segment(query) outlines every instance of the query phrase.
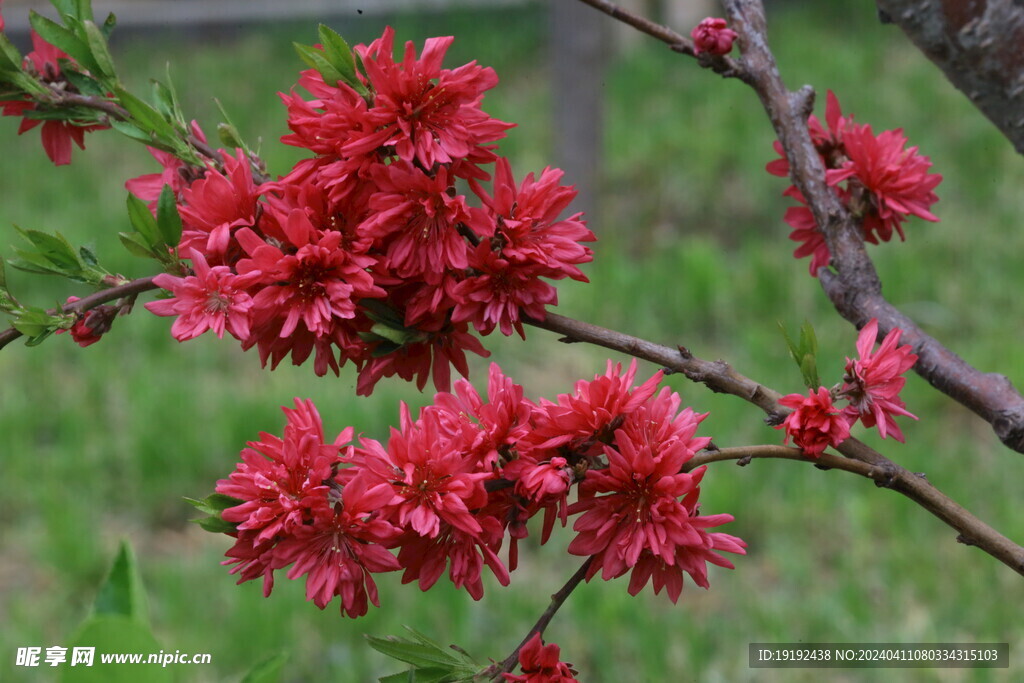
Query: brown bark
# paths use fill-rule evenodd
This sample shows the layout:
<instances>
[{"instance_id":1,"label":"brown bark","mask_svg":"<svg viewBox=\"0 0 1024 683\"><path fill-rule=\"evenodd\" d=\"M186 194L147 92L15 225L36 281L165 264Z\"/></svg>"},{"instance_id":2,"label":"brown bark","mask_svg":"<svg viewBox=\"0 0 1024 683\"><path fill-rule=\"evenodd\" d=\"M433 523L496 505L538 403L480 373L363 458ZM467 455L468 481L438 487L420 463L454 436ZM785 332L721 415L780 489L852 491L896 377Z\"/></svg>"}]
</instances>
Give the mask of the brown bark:
<instances>
[{"instance_id":1,"label":"brown bark","mask_svg":"<svg viewBox=\"0 0 1024 683\"><path fill-rule=\"evenodd\" d=\"M966 95L985 116L989 118L1014 145L1018 152L1024 154L1024 3L1020 0L877 0L877 6L886 20L897 24L918 48L941 69L951 83Z\"/></svg>"}]
</instances>

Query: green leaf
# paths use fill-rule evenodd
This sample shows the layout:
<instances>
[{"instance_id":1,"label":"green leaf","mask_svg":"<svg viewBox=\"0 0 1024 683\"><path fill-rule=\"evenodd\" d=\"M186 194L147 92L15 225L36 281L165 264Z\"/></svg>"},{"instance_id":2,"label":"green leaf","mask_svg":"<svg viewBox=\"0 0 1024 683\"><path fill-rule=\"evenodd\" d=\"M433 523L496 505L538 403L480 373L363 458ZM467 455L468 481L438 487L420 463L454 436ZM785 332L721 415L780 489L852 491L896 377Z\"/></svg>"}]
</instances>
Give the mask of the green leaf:
<instances>
[{"instance_id":1,"label":"green leaf","mask_svg":"<svg viewBox=\"0 0 1024 683\"><path fill-rule=\"evenodd\" d=\"M90 76L74 71L69 71L63 74L82 94L98 97L106 97L106 89L95 79Z\"/></svg>"},{"instance_id":2,"label":"green leaf","mask_svg":"<svg viewBox=\"0 0 1024 683\"><path fill-rule=\"evenodd\" d=\"M137 683L142 680L148 683L169 683L173 681L172 670L158 665L144 663L149 654L158 653L163 649L149 628L132 619L118 615L97 615L90 618L82 625L69 650L69 656L74 647L95 647L94 666L60 666L61 683ZM142 664L121 663L101 664L100 654L135 653L142 655Z\"/></svg>"},{"instance_id":3,"label":"green leaf","mask_svg":"<svg viewBox=\"0 0 1024 683\"><path fill-rule=\"evenodd\" d=\"M123 88L118 87L113 90L119 101L132 116L133 123L143 130L151 133L158 139L173 145L176 137L175 129L154 107L130 93Z\"/></svg>"},{"instance_id":4,"label":"green leaf","mask_svg":"<svg viewBox=\"0 0 1024 683\"><path fill-rule=\"evenodd\" d=\"M173 189L169 184L165 184L158 199L156 223L159 230L159 235L164 245L176 247L180 241L182 230L182 222L177 208L175 195Z\"/></svg>"},{"instance_id":5,"label":"green leaf","mask_svg":"<svg viewBox=\"0 0 1024 683\"><path fill-rule=\"evenodd\" d=\"M200 518L193 521L206 531L213 533L229 533L237 530L237 523L228 522L217 516L207 516L209 517Z\"/></svg>"},{"instance_id":6,"label":"green leaf","mask_svg":"<svg viewBox=\"0 0 1024 683\"><path fill-rule=\"evenodd\" d=\"M186 497L184 499L199 510L209 515L218 516L226 509L240 505L245 501L222 494L215 493L202 500L199 500Z\"/></svg>"},{"instance_id":7,"label":"green leaf","mask_svg":"<svg viewBox=\"0 0 1024 683\"><path fill-rule=\"evenodd\" d=\"M343 37L326 25L321 23L318 27L318 34L327 59L341 75L341 80L351 85L362 85L356 74L356 63L351 49Z\"/></svg>"},{"instance_id":8,"label":"green leaf","mask_svg":"<svg viewBox=\"0 0 1024 683\"><path fill-rule=\"evenodd\" d=\"M0 69L12 70L17 72L21 70L23 60L19 50L10 40L5 33L0 33Z\"/></svg>"},{"instance_id":9,"label":"green leaf","mask_svg":"<svg viewBox=\"0 0 1024 683\"><path fill-rule=\"evenodd\" d=\"M66 23L79 17L77 4L77 0L51 0L51 4L56 8L63 21Z\"/></svg>"},{"instance_id":10,"label":"green leaf","mask_svg":"<svg viewBox=\"0 0 1024 683\"><path fill-rule=\"evenodd\" d=\"M106 38L108 39L116 26L116 17L114 13L109 13L104 22L101 28L101 30Z\"/></svg>"},{"instance_id":11,"label":"green leaf","mask_svg":"<svg viewBox=\"0 0 1024 683\"><path fill-rule=\"evenodd\" d=\"M126 202L130 223L137 233L141 235L143 244L151 249L153 249L162 242L161 230L146 203L129 192Z\"/></svg>"},{"instance_id":12,"label":"green leaf","mask_svg":"<svg viewBox=\"0 0 1024 683\"><path fill-rule=\"evenodd\" d=\"M805 385L812 389L816 389L821 386L818 375L816 365L816 356L807 353L803 358L800 364L801 373L802 373Z\"/></svg>"},{"instance_id":13,"label":"green leaf","mask_svg":"<svg viewBox=\"0 0 1024 683\"><path fill-rule=\"evenodd\" d=\"M0 259L0 290L6 290L7 286L5 266L3 259Z\"/></svg>"},{"instance_id":14,"label":"green leaf","mask_svg":"<svg viewBox=\"0 0 1024 683\"><path fill-rule=\"evenodd\" d=\"M277 653L260 661L250 669L242 679L240 683L276 683L281 680L283 672L283 668L288 659L287 653Z\"/></svg>"},{"instance_id":15,"label":"green leaf","mask_svg":"<svg viewBox=\"0 0 1024 683\"><path fill-rule=\"evenodd\" d=\"M110 124L112 128L129 138L149 144L153 143L152 136L148 133L139 128L133 124L127 122L111 119Z\"/></svg>"},{"instance_id":16,"label":"green leaf","mask_svg":"<svg viewBox=\"0 0 1024 683\"><path fill-rule=\"evenodd\" d=\"M9 265L18 270L31 273L49 275L65 275L63 271L55 267L46 259L42 256L33 252L26 252L21 250L15 249L19 256L7 260Z\"/></svg>"},{"instance_id":17,"label":"green leaf","mask_svg":"<svg viewBox=\"0 0 1024 683\"><path fill-rule=\"evenodd\" d=\"M64 317L56 317L49 314L45 310L33 307L27 307L20 310L12 321L12 326L27 337L35 337L44 333L59 328L64 321Z\"/></svg>"},{"instance_id":18,"label":"green leaf","mask_svg":"<svg viewBox=\"0 0 1024 683\"><path fill-rule=\"evenodd\" d=\"M45 257L56 266L70 272L79 272L82 267L74 247L59 233L52 235L37 230L25 230L15 226L16 230L36 247L39 253Z\"/></svg>"},{"instance_id":19,"label":"green leaf","mask_svg":"<svg viewBox=\"0 0 1024 683\"><path fill-rule=\"evenodd\" d=\"M818 348L816 337L813 327L810 322L805 320L800 332L800 347L802 352L816 356Z\"/></svg>"},{"instance_id":20,"label":"green leaf","mask_svg":"<svg viewBox=\"0 0 1024 683\"><path fill-rule=\"evenodd\" d=\"M371 647L385 655L413 665L418 668L426 668L442 666L451 672L452 666L460 663L452 655L445 651L432 646L425 645L393 636L382 638L367 635L366 637Z\"/></svg>"},{"instance_id":21,"label":"green leaf","mask_svg":"<svg viewBox=\"0 0 1024 683\"><path fill-rule=\"evenodd\" d=\"M310 46L297 43L293 44L300 57L304 61L310 66L318 71L327 85L335 86L338 81L345 82L344 75L333 65L328 60L321 51Z\"/></svg>"},{"instance_id":22,"label":"green leaf","mask_svg":"<svg viewBox=\"0 0 1024 683\"><path fill-rule=\"evenodd\" d=\"M119 235L120 241L131 254L144 258L156 258L159 256L154 253L148 245L143 242L143 238L137 233L132 233L120 232Z\"/></svg>"},{"instance_id":23,"label":"green leaf","mask_svg":"<svg viewBox=\"0 0 1024 683\"><path fill-rule=\"evenodd\" d=\"M92 268L99 268L98 260L95 254L91 248L87 246L81 246L79 249L79 256L84 264Z\"/></svg>"},{"instance_id":24,"label":"green leaf","mask_svg":"<svg viewBox=\"0 0 1024 683\"><path fill-rule=\"evenodd\" d=\"M89 45L70 30L30 9L30 24L43 39L67 53L71 57L82 67L96 74L103 73L101 69L93 56Z\"/></svg>"},{"instance_id":25,"label":"green leaf","mask_svg":"<svg viewBox=\"0 0 1024 683\"><path fill-rule=\"evenodd\" d=\"M147 599L133 551L127 541L122 541L109 574L99 590L94 605L94 615L115 615L128 618L139 624L148 624Z\"/></svg>"},{"instance_id":26,"label":"green leaf","mask_svg":"<svg viewBox=\"0 0 1024 683\"><path fill-rule=\"evenodd\" d=\"M42 332L34 336L27 338L24 346L31 347L37 346L50 336L57 330L54 329L47 329Z\"/></svg>"},{"instance_id":27,"label":"green leaf","mask_svg":"<svg viewBox=\"0 0 1024 683\"><path fill-rule=\"evenodd\" d=\"M94 20L91 0L75 0L76 6L76 15L78 19L91 21Z\"/></svg>"},{"instance_id":28,"label":"green leaf","mask_svg":"<svg viewBox=\"0 0 1024 683\"><path fill-rule=\"evenodd\" d=\"M116 80L116 73L113 61L109 51L106 37L93 21L87 20L83 22L85 34L91 53L99 68L99 74L104 75L113 80Z\"/></svg>"}]
</instances>

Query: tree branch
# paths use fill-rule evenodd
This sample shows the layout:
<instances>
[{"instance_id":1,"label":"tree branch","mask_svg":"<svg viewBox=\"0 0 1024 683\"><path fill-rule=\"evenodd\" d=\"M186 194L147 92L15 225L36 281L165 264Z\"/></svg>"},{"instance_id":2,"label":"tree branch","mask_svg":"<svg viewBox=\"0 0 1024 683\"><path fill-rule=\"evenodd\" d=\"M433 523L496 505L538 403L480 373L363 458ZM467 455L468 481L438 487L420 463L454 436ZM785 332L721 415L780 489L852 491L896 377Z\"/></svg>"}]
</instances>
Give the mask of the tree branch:
<instances>
[{"instance_id":1,"label":"tree branch","mask_svg":"<svg viewBox=\"0 0 1024 683\"><path fill-rule=\"evenodd\" d=\"M69 313L73 312L82 313L110 301L130 296L135 296L144 291L159 288L152 283L155 276L150 276L131 281L108 289L102 290L71 303L65 304L60 311L51 308L47 313L54 315L60 312ZM23 334L14 328L14 326L0 332L0 350Z\"/></svg>"},{"instance_id":2,"label":"tree branch","mask_svg":"<svg viewBox=\"0 0 1024 683\"><path fill-rule=\"evenodd\" d=\"M883 297L881 281L864 245L861 228L825 183L824 167L808 133L807 120L813 104L813 92L808 85L797 92L786 91L768 44L763 9L760 0L726 0L733 27L739 32L744 64L752 86L758 94L790 162L792 180L804 196L826 238L836 270L820 269L818 275L821 285L840 315L860 328L872 318L879 320L879 339L896 327L903 330L902 341L912 346L919 359L913 369L934 387L968 408L990 423L1000 440L1011 449L1024 453L1024 398L1004 375L983 372L973 367L924 331Z\"/></svg>"},{"instance_id":3,"label":"tree branch","mask_svg":"<svg viewBox=\"0 0 1024 683\"><path fill-rule=\"evenodd\" d=\"M725 77L732 77L747 82L748 76L742 64L727 56L715 56L704 53L699 55L695 52L693 41L665 26L652 21L606 0L579 0L582 2L632 27L665 43L674 51L696 58L702 67L707 68Z\"/></svg>"},{"instance_id":4,"label":"tree branch","mask_svg":"<svg viewBox=\"0 0 1024 683\"><path fill-rule=\"evenodd\" d=\"M980 548L1024 576L1024 549L989 526L936 488L922 475L910 472L858 440L851 438L843 442L837 449L846 459L826 454L816 463L851 472L872 479L877 485L900 492L956 530L960 541ZM711 362L696 357L685 347L674 349L622 333L548 312L545 321L526 319L528 324L563 335L563 341L583 341L652 362L672 371L682 373L693 381L705 384L713 391L732 394L756 405L769 415L765 422L778 424L789 411L776 403L782 394L739 373L722 360ZM808 460L794 448L763 446L762 450L726 449L699 454L687 466L692 467L722 459L740 459L748 457L774 457Z\"/></svg>"},{"instance_id":5,"label":"tree branch","mask_svg":"<svg viewBox=\"0 0 1024 683\"><path fill-rule=\"evenodd\" d=\"M515 669L518 662L519 653L529 640L537 633L543 633L554 616L568 597L583 580L593 561L593 556L590 556L572 576L561 589L552 595L551 603L514 651L500 663L489 668L486 674L496 680L503 673L509 673Z\"/></svg>"},{"instance_id":6,"label":"tree branch","mask_svg":"<svg viewBox=\"0 0 1024 683\"><path fill-rule=\"evenodd\" d=\"M941 69L949 81L969 98L974 105L1011 141L1018 152L1024 154L1024 49L1024 4L1007 0L877 0L877 5L888 21L897 24L916 46Z\"/></svg>"}]
</instances>

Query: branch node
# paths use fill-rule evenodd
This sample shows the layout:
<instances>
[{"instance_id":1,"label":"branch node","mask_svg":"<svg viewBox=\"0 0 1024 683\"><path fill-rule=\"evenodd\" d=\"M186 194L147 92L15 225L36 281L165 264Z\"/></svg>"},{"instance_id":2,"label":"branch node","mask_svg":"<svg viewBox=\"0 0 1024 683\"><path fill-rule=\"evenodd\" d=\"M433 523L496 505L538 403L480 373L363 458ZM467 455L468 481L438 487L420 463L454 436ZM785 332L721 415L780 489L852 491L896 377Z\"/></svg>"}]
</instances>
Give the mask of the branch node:
<instances>
[{"instance_id":1,"label":"branch node","mask_svg":"<svg viewBox=\"0 0 1024 683\"><path fill-rule=\"evenodd\" d=\"M959 534L956 539L958 543L969 546L977 546L978 544L975 539L969 537L964 534Z\"/></svg>"},{"instance_id":2,"label":"branch node","mask_svg":"<svg viewBox=\"0 0 1024 683\"><path fill-rule=\"evenodd\" d=\"M559 342L567 344L579 343L581 340L568 336L564 336L557 339Z\"/></svg>"},{"instance_id":3,"label":"branch node","mask_svg":"<svg viewBox=\"0 0 1024 683\"><path fill-rule=\"evenodd\" d=\"M748 454L740 458L736 461L737 466L741 467L745 467L752 462L753 456Z\"/></svg>"},{"instance_id":4,"label":"branch node","mask_svg":"<svg viewBox=\"0 0 1024 683\"><path fill-rule=\"evenodd\" d=\"M693 356L689 349L682 345L678 345L677 348L679 352L681 357L685 360L692 360Z\"/></svg>"}]
</instances>

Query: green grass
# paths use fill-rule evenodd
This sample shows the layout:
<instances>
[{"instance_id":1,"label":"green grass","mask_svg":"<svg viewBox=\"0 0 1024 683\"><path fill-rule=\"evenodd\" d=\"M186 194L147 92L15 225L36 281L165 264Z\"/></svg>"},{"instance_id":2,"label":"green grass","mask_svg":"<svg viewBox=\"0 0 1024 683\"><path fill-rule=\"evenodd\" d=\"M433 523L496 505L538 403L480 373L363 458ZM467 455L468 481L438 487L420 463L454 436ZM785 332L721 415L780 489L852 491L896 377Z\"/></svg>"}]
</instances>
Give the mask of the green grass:
<instances>
[{"instance_id":1,"label":"green grass","mask_svg":"<svg viewBox=\"0 0 1024 683\"><path fill-rule=\"evenodd\" d=\"M382 608L355 622L305 602L301 585L281 578L270 600L253 583L237 587L219 562L229 543L186 522L193 515L181 496L202 496L231 471L244 441L281 427L280 407L296 396L312 397L331 431L351 425L378 437L396 420L399 399L421 404L426 398L398 382L384 381L370 399L355 399L353 373L317 380L309 367L261 371L255 355L205 337L181 346L170 338L168 321L137 311L98 344L82 350L60 336L33 350L16 343L0 354L0 448L5 468L0 483L0 680L46 680L42 672L11 669L18 646L68 644L121 537L134 543L151 596L153 624L165 649L213 653L213 667L176 670L180 681L235 680L265 653L288 651L287 680L367 681L400 668L366 646L360 635L398 633L404 623L484 658L505 656L579 562L563 552L571 534L558 534L546 548L527 547L510 589L490 583L480 604L443 584L426 594L382 575ZM983 553L955 543L955 533L912 503L861 479L787 462L759 461L748 466L714 465L704 481L703 510L735 514L730 530L751 544L735 571L713 571L710 592L688 585L678 606L648 592L630 599L623 581L584 585L547 633L589 681L822 680L820 670L756 674L746 666L748 641L858 642L1010 641L1012 651L1022 643L1020 577ZM615 59L608 75L605 186L591 284L561 284L559 312L730 362L742 372L786 393L801 388L775 324L812 321L820 337L822 374L834 382L853 347L856 332L836 315L785 237L783 182L762 171L773 155L771 130L753 93L737 82L725 82L657 44L643 42ZM1019 314L1024 168L1012 148L894 28L876 24L872 2L857 0L844 11L783 9L770 16L772 42L788 84L835 90L846 111L880 129L901 126L943 174L937 224L912 223L907 243L871 248L890 299L975 365L1024 381ZM150 264L122 253L115 234L125 228L123 180L155 168L145 151L110 134L93 134L70 168L50 167L33 132L16 139L16 120L0 120L0 224L61 231L74 241L93 241L103 262L130 277L151 273ZM218 96L248 139L259 139L272 171L284 172L299 154L275 142L286 129L276 93L292 87L299 64L290 41L313 41L314 25L250 30L229 42L119 41L114 50L130 84L141 87L169 61L186 106L212 132ZM904 397L921 422L904 421L907 446L857 432L884 453L930 480L1011 538L1024 539L1018 502L1024 462L1000 445L985 423L911 376ZM474 58L497 69L503 81L484 101L491 114L520 124L501 145L518 169L540 170L549 159L543 12L532 10L396 17L399 39L453 33L452 66ZM493 357L534 396L552 396L601 368L608 353L533 331L527 340L489 338ZM672 376L667 382L698 410L711 412L704 429L720 446L779 442L755 408ZM82 291L69 283L10 273L14 293L41 306ZM895 671L904 680L1013 680L1011 671ZM366 20L336 27L355 42L372 39L382 26ZM877 680L876 672L845 670L834 680ZM4 248L19 238L3 226Z\"/></svg>"}]
</instances>

